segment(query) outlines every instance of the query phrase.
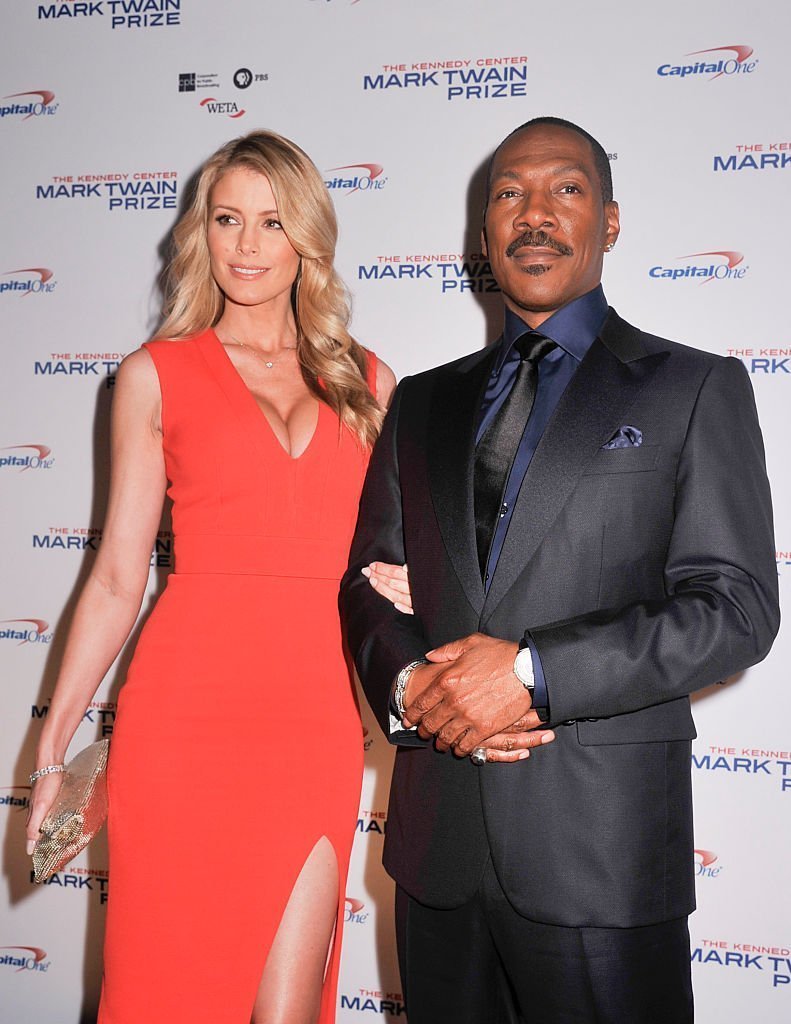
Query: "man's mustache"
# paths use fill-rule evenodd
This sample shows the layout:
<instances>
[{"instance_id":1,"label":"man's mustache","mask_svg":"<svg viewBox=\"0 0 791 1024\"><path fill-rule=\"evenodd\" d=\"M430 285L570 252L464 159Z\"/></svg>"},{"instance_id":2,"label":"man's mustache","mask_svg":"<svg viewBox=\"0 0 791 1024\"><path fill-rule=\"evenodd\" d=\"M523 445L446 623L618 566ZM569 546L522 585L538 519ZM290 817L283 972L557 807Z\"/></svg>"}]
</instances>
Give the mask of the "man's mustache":
<instances>
[{"instance_id":1,"label":"man's mustache","mask_svg":"<svg viewBox=\"0 0 791 1024\"><path fill-rule=\"evenodd\" d=\"M573 256L573 250L568 246L556 240L542 230L525 232L510 244L505 251L507 257L512 257L520 248L533 247L550 248L564 256Z\"/></svg>"}]
</instances>

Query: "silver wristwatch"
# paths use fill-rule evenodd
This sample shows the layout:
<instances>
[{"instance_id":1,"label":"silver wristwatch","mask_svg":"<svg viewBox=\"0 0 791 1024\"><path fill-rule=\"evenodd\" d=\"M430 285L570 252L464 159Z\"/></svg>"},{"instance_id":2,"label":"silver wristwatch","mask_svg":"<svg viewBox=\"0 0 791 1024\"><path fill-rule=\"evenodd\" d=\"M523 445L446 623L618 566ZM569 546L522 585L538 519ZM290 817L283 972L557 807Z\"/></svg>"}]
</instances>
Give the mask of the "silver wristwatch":
<instances>
[{"instance_id":1,"label":"silver wristwatch","mask_svg":"<svg viewBox=\"0 0 791 1024\"><path fill-rule=\"evenodd\" d=\"M532 655L526 640L523 636L519 643L519 648L514 661L513 669L514 673L522 684L528 691L532 699L535 687L535 679Z\"/></svg>"}]
</instances>

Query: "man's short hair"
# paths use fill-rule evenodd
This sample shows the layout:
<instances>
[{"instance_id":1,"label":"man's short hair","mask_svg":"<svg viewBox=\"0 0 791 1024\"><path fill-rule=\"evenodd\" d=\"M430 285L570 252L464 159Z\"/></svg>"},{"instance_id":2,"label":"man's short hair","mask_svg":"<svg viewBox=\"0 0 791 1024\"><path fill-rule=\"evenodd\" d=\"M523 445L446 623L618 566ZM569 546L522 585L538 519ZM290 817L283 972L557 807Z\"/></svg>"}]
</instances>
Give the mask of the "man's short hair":
<instances>
[{"instance_id":1,"label":"man's short hair","mask_svg":"<svg viewBox=\"0 0 791 1024\"><path fill-rule=\"evenodd\" d=\"M613 188L610 162L606 152L600 143L589 133L579 126L567 120L552 116L540 116L527 121L516 128L500 142L493 154L487 172L486 205L488 207L488 200L491 187L491 173L493 164L497 154L504 144L515 135L522 131L532 127L546 125L560 127L575 132L587 140L591 146L593 153L595 167L600 180L602 199L605 203L613 200Z\"/></svg>"}]
</instances>

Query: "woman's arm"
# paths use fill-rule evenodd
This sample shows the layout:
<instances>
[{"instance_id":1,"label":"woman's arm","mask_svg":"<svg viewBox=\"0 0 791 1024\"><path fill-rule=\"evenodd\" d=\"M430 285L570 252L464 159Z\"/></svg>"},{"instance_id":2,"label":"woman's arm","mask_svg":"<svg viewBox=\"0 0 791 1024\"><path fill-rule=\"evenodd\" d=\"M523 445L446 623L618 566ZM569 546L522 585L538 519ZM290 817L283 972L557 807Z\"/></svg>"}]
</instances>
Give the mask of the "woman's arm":
<instances>
[{"instance_id":1,"label":"woman's arm","mask_svg":"<svg viewBox=\"0 0 791 1024\"><path fill-rule=\"evenodd\" d=\"M111 475L108 510L98 555L77 604L52 700L39 740L35 768L63 762L69 744L97 688L127 639L139 612L148 577L150 557L161 516L166 480L162 443L160 387L153 363L145 349L127 356L119 368L116 379L111 420ZM29 850L38 835L39 828L60 787L61 779L57 774L40 778L33 787L27 833Z\"/></svg>"}]
</instances>

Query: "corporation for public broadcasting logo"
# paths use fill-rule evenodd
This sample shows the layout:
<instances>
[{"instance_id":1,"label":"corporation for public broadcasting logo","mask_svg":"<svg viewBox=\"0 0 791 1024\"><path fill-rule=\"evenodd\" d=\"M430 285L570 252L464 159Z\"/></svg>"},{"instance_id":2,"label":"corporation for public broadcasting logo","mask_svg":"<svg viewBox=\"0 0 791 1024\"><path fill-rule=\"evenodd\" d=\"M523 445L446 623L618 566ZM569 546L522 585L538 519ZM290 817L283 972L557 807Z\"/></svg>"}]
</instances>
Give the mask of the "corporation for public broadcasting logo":
<instances>
[{"instance_id":1,"label":"corporation for public broadcasting logo","mask_svg":"<svg viewBox=\"0 0 791 1024\"><path fill-rule=\"evenodd\" d=\"M374 191L383 189L389 179L382 176L384 169L382 165L371 163L361 163L331 168L325 171L325 185L329 190L343 194L350 194L360 191Z\"/></svg>"},{"instance_id":2,"label":"corporation for public broadcasting logo","mask_svg":"<svg viewBox=\"0 0 791 1024\"><path fill-rule=\"evenodd\" d=\"M744 256L741 252L728 250L711 250L676 257L675 262L684 265L668 267L661 265L652 266L648 272L649 277L674 282L681 280L697 280L701 285L716 281L743 279L749 270L749 266L743 266ZM696 262L683 262L692 260Z\"/></svg>"},{"instance_id":3,"label":"corporation for public broadcasting logo","mask_svg":"<svg viewBox=\"0 0 791 1024\"><path fill-rule=\"evenodd\" d=\"M16 973L23 971L44 972L48 970L51 961L47 960L47 955L46 951L38 947L15 945L13 946L0 946L0 966L14 968Z\"/></svg>"},{"instance_id":4,"label":"corporation for public broadcasting logo","mask_svg":"<svg viewBox=\"0 0 791 1024\"><path fill-rule=\"evenodd\" d=\"M29 644L50 644L53 634L49 629L49 624L46 620L34 618L17 618L13 619L0 620L0 641L13 641L18 646Z\"/></svg>"},{"instance_id":5,"label":"corporation for public broadcasting logo","mask_svg":"<svg viewBox=\"0 0 791 1024\"><path fill-rule=\"evenodd\" d=\"M0 469L10 469L22 473L32 470L46 470L51 468L54 462L54 457L50 457L52 451L47 445L39 444L19 444L0 448ZM18 452L22 454L1 454L6 452ZM31 452L35 454L24 454Z\"/></svg>"},{"instance_id":6,"label":"corporation for public broadcasting logo","mask_svg":"<svg viewBox=\"0 0 791 1024\"><path fill-rule=\"evenodd\" d=\"M661 77L674 77L685 78L689 76L710 76L711 81L722 76L753 74L758 63L758 58L749 60L754 51L752 47L744 44L734 44L693 51L684 55L688 58L700 58L690 63L664 63L658 67L656 73Z\"/></svg>"},{"instance_id":7,"label":"corporation for public broadcasting logo","mask_svg":"<svg viewBox=\"0 0 791 1024\"><path fill-rule=\"evenodd\" d=\"M33 117L52 116L58 111L59 103L54 103L55 93L49 90L31 90L4 96L0 105L0 119L12 116L18 116L23 122ZM31 97L39 97L39 99L31 99Z\"/></svg>"},{"instance_id":8,"label":"corporation for public broadcasting logo","mask_svg":"<svg viewBox=\"0 0 791 1024\"><path fill-rule=\"evenodd\" d=\"M51 269L43 267L30 267L4 272L1 277L11 280L0 280L0 296L8 293L23 297L27 297L31 295L51 294L57 285L57 281L52 280L54 273Z\"/></svg>"}]
</instances>

